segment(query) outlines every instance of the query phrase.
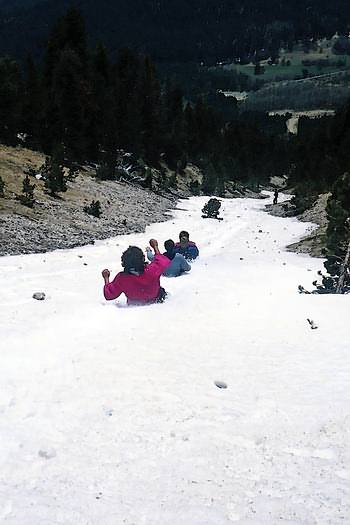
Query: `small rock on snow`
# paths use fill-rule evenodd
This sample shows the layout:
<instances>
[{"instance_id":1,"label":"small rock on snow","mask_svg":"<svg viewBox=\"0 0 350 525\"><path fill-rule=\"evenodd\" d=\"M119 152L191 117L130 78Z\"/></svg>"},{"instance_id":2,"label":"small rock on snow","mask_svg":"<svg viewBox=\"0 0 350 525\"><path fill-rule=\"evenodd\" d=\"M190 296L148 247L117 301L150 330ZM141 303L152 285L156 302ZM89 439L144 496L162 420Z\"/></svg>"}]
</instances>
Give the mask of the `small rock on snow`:
<instances>
[{"instance_id":1,"label":"small rock on snow","mask_svg":"<svg viewBox=\"0 0 350 525\"><path fill-rule=\"evenodd\" d=\"M45 299L45 297L46 297L44 292L38 292L34 293L32 297L37 300L41 300L40 301Z\"/></svg>"},{"instance_id":2,"label":"small rock on snow","mask_svg":"<svg viewBox=\"0 0 350 525\"><path fill-rule=\"evenodd\" d=\"M312 330L313 329L317 329L319 327L317 326L316 326L313 320L308 318L307 319L307 320Z\"/></svg>"},{"instance_id":3,"label":"small rock on snow","mask_svg":"<svg viewBox=\"0 0 350 525\"><path fill-rule=\"evenodd\" d=\"M217 387L221 389L225 389L227 388L227 384L225 382L221 381L214 381L214 383Z\"/></svg>"}]
</instances>

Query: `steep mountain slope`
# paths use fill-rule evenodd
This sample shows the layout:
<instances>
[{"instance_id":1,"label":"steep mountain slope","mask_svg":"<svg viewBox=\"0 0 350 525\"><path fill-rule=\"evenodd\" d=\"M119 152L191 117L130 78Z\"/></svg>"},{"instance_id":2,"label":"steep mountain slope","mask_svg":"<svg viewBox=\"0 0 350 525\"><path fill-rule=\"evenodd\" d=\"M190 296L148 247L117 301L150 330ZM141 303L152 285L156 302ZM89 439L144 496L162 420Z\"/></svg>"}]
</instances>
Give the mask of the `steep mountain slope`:
<instances>
[{"instance_id":1,"label":"steep mountain slope","mask_svg":"<svg viewBox=\"0 0 350 525\"><path fill-rule=\"evenodd\" d=\"M338 0L325 4L319 0L310 0L307 4L302 0L292 2L272 0L267 4L259 0L249 0L243 4L237 0L222 0L218 2L214 0L180 0L176 2L169 0L120 0L116 1L102 0L98 3L93 0L79 0L73 4L80 9L86 18L88 30L92 37L92 44L102 39L112 51L122 46L130 46L146 52L159 60L213 60L226 57L239 56L282 40L286 43L296 38L325 35L331 35L337 30L346 32L350 11L350 5L344 0ZM62 15L71 4L70 0L37 2L37 0L18 0L11 10L9 0L2 0L0 7L0 52L24 56L31 49L35 54L40 54L42 40L46 38L50 27L58 16ZM1 15L1 7L6 8L8 12Z\"/></svg>"},{"instance_id":2,"label":"steep mountain slope","mask_svg":"<svg viewBox=\"0 0 350 525\"><path fill-rule=\"evenodd\" d=\"M150 226L146 233L115 237L92 246L44 254L0 258L0 287L3 299L0 304L1 372L1 491L0 522L9 525L81 524L126 525L275 525L348 524L350 520L349 376L350 364L348 320L349 296L298 295L297 284L309 285L322 261L286 252L282 247L303 235L307 225L296 220L273 217L263 212L264 201L240 199L223 201L221 221L200 218L206 196L183 201L170 221ZM164 304L126 308L123 299L108 303L103 299L101 271L106 265L114 274L120 267L120 254L130 243L144 247L153 235L161 241L174 236L185 227L200 247L200 256L187 276L160 281L171 294ZM46 301L34 301L32 294L45 291ZM312 330L306 318L311 319L318 328Z\"/></svg>"}]
</instances>

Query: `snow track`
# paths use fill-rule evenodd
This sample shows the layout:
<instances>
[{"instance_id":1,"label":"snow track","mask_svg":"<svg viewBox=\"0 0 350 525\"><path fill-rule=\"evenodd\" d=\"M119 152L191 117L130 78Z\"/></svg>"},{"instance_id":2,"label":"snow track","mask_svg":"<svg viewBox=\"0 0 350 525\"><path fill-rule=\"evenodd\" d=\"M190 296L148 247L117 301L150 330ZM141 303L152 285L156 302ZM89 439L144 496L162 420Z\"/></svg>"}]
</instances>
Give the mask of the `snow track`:
<instances>
[{"instance_id":1,"label":"snow track","mask_svg":"<svg viewBox=\"0 0 350 525\"><path fill-rule=\"evenodd\" d=\"M200 219L200 210L208 198L196 197L182 202L169 221L148 227L145 234L133 234L66 251L0 258L0 333L1 337L0 432L0 523L12 525L202 525L346 524L350 522L350 408L349 296L298 295L298 283L309 289L323 261L283 251L286 245L299 239L309 225L293 219L274 218L263 211L266 200L223 200L220 221ZM120 255L130 243L145 247L150 237L175 239L181 229L188 230L200 249L200 258L194 262L191 273L176 279L161 279L170 296L165 303L144 307L126 307L124 300L107 303L103 300L101 270L108 266L113 274L120 269ZM46 292L46 301L34 301L33 292ZM313 319L319 329L311 330L307 318ZM218 388L214 382L224 382L228 388Z\"/></svg>"}]
</instances>

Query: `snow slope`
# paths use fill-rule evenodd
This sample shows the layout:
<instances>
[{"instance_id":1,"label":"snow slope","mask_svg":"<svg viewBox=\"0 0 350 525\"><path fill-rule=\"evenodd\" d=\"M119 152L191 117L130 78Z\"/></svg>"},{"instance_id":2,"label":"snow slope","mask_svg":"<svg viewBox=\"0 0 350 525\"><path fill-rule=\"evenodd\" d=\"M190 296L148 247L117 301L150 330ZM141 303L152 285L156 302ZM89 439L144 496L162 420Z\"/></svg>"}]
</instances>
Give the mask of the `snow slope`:
<instances>
[{"instance_id":1,"label":"snow slope","mask_svg":"<svg viewBox=\"0 0 350 525\"><path fill-rule=\"evenodd\" d=\"M283 251L284 246L299 239L310 224L270 216L262 210L267 201L248 199L223 200L221 221L200 219L200 210L208 198L198 197L183 201L168 222L151 225L145 233L114 238L74 250L0 258L0 323L1 347L0 420L0 523L15 525L199 525L343 524L350 523L350 360L348 323L350 296L298 295L297 284L309 287L323 261ZM163 278L162 283L171 295L164 304L144 307L126 307L124 300L108 303L103 299L101 269L108 267L114 272L120 269L120 254L130 243L145 247L149 238L176 238L180 229L187 229L200 248L200 258L194 263L191 273L176 279ZM34 301L32 293L44 291L47 296L46 301ZM306 319L310 317L319 328L312 330ZM228 388L217 388L215 381L223 381Z\"/></svg>"}]
</instances>

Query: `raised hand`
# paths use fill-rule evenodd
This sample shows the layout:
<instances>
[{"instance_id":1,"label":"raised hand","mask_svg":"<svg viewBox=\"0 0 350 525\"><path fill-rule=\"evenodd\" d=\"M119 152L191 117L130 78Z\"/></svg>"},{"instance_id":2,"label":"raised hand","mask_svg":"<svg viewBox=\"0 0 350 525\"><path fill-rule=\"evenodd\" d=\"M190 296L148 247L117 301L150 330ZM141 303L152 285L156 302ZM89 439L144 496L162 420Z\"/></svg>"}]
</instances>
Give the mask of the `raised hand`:
<instances>
[{"instance_id":1,"label":"raised hand","mask_svg":"<svg viewBox=\"0 0 350 525\"><path fill-rule=\"evenodd\" d=\"M158 241L155 239L150 239L149 243L151 247L155 250L158 248Z\"/></svg>"},{"instance_id":2,"label":"raised hand","mask_svg":"<svg viewBox=\"0 0 350 525\"><path fill-rule=\"evenodd\" d=\"M110 275L110 271L108 269L104 269L102 272L102 275L105 280L108 279L109 279Z\"/></svg>"}]
</instances>

